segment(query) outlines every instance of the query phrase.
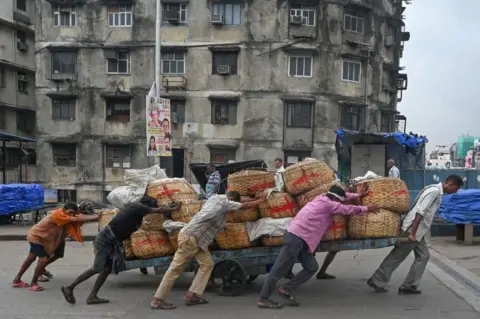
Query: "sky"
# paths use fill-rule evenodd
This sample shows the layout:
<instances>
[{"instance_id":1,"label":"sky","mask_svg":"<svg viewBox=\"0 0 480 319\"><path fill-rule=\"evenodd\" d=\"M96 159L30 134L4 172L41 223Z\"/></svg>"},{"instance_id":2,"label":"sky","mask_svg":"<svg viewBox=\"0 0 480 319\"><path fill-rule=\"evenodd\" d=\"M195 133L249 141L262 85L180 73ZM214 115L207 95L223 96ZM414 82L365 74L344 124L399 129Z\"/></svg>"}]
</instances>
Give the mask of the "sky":
<instances>
[{"instance_id":1,"label":"sky","mask_svg":"<svg viewBox=\"0 0 480 319\"><path fill-rule=\"evenodd\" d=\"M480 20L477 15L480 10L480 0L411 0L404 13L406 30L411 33L410 41L405 42L405 51L399 65L406 67L405 71L408 75L408 88L403 93L403 99L397 106L399 112L407 117L407 132L411 131L415 133L428 136L429 142L427 149L432 150L436 144L449 144L456 141L457 137L463 134L469 134L473 136L480 136L480 106L476 106L476 99L480 91L479 67L478 58L480 54Z\"/></svg>"}]
</instances>

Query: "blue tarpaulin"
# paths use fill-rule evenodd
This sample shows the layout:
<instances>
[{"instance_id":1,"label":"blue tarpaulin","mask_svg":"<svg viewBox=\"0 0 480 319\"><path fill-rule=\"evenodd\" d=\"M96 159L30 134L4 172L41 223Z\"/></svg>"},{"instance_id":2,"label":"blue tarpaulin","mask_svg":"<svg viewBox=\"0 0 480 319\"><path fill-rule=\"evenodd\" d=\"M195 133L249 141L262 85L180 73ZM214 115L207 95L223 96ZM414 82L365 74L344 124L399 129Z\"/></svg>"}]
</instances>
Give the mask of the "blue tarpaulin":
<instances>
[{"instance_id":1,"label":"blue tarpaulin","mask_svg":"<svg viewBox=\"0 0 480 319\"><path fill-rule=\"evenodd\" d=\"M439 216L451 223L458 224L480 224L480 189L470 189L466 190L462 190L457 193L444 196L439 211Z\"/></svg>"},{"instance_id":2,"label":"blue tarpaulin","mask_svg":"<svg viewBox=\"0 0 480 319\"><path fill-rule=\"evenodd\" d=\"M11 215L15 213L23 212L31 210L35 210L44 206L44 191L41 185L37 184L7 184L3 185L0 185L0 215Z\"/></svg>"}]
</instances>

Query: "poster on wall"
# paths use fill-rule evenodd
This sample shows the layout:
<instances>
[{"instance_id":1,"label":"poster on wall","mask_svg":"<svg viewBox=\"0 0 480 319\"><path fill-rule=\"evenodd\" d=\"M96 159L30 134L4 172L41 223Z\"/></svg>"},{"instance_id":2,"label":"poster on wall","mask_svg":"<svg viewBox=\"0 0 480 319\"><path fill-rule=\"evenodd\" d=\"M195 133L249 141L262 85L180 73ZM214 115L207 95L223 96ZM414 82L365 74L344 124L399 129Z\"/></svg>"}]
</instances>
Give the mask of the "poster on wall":
<instances>
[{"instance_id":1,"label":"poster on wall","mask_svg":"<svg viewBox=\"0 0 480 319\"><path fill-rule=\"evenodd\" d=\"M170 100L168 99L157 98L149 94L146 99L146 114L147 136L147 156L163 156L165 157L172 156L171 131L170 104Z\"/></svg>"}]
</instances>

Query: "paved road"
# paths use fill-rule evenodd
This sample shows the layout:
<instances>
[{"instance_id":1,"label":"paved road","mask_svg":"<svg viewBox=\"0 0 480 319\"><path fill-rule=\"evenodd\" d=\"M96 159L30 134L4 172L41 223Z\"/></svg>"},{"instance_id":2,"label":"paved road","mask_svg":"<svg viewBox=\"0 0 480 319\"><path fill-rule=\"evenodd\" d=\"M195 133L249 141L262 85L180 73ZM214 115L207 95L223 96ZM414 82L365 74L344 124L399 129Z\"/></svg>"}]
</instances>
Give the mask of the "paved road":
<instances>
[{"instance_id":1,"label":"paved road","mask_svg":"<svg viewBox=\"0 0 480 319\"><path fill-rule=\"evenodd\" d=\"M91 263L93 255L90 242L83 246L77 243L67 243L67 259L60 261L50 269L56 275L54 280L44 285L46 289L44 292L31 292L27 290L10 288L10 283L25 255L28 247L25 242L0 242L0 249L0 318L32 319L89 318L155 318L168 315L168 319L185 318L194 315L196 319L229 318L255 319L262 318L288 319L294 316L298 319L317 317L345 319L399 319L408 318L437 319L461 318L465 319L480 318L477 312L428 273L425 276L421 287L425 293L420 296L397 296L396 289L406 273L408 265L402 266L395 275L390 293L385 295L375 294L365 285L365 281L390 249L341 253L332 265L331 272L339 277L331 281L320 281L312 280L299 290L298 298L302 303L301 308L286 308L282 310L259 310L255 305L263 280L262 276L249 286L246 296L232 298L216 296L213 292L207 292L211 304L189 308L181 305L181 299L192 277L187 275L178 282L170 301L180 304L178 309L168 312L157 312L149 310L149 301L161 278L153 275L144 276L135 270L110 278L101 292L102 297L110 298L112 302L106 305L88 306L83 303L93 282L87 282L76 290L77 305L73 306L66 304L59 290L61 286L68 283ZM24 279L30 280L31 270Z\"/></svg>"}]
</instances>

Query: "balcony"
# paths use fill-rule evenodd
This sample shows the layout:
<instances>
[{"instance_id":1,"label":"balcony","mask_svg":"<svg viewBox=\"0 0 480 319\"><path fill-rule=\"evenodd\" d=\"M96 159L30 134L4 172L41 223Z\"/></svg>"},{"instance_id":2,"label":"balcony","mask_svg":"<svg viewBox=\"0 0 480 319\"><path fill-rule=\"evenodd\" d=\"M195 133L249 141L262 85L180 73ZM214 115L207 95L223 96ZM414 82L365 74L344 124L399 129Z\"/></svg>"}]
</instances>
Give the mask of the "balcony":
<instances>
[{"instance_id":1,"label":"balcony","mask_svg":"<svg viewBox=\"0 0 480 319\"><path fill-rule=\"evenodd\" d=\"M78 6L86 4L87 0L45 0L48 2L52 5L76 5Z\"/></svg>"},{"instance_id":2,"label":"balcony","mask_svg":"<svg viewBox=\"0 0 480 319\"><path fill-rule=\"evenodd\" d=\"M187 88L187 81L186 77L179 75L170 75L166 76L163 76L162 81L162 86L165 88L166 92L173 90L186 90Z\"/></svg>"}]
</instances>

